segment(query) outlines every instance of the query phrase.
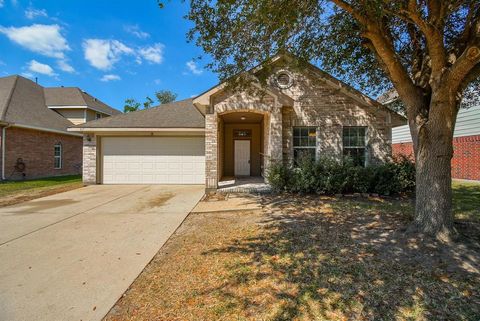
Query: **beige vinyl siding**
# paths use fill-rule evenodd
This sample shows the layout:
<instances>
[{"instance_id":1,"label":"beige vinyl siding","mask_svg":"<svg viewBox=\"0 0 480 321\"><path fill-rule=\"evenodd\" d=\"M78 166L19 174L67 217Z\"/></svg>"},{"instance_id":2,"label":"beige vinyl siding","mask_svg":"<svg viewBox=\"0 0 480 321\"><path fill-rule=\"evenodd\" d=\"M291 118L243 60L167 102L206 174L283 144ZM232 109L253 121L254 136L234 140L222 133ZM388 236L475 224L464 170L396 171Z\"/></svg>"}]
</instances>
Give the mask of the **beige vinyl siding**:
<instances>
[{"instance_id":1,"label":"beige vinyl siding","mask_svg":"<svg viewBox=\"0 0 480 321\"><path fill-rule=\"evenodd\" d=\"M109 115L107 114L98 112L93 110L87 109L87 116L86 121L91 121L96 119L96 114L98 113L102 115L102 119L104 117L108 117Z\"/></svg>"},{"instance_id":2,"label":"beige vinyl siding","mask_svg":"<svg viewBox=\"0 0 480 321\"><path fill-rule=\"evenodd\" d=\"M465 109L461 109L458 114L454 133L454 137L462 137L467 136L480 135L480 105ZM392 144L409 142L413 141L410 134L409 125L397 127L392 129Z\"/></svg>"},{"instance_id":3,"label":"beige vinyl siding","mask_svg":"<svg viewBox=\"0 0 480 321\"><path fill-rule=\"evenodd\" d=\"M78 108L74 109L74 108L70 109L66 108L59 108L54 110L67 119L75 125L81 124L85 123L85 109Z\"/></svg>"}]
</instances>

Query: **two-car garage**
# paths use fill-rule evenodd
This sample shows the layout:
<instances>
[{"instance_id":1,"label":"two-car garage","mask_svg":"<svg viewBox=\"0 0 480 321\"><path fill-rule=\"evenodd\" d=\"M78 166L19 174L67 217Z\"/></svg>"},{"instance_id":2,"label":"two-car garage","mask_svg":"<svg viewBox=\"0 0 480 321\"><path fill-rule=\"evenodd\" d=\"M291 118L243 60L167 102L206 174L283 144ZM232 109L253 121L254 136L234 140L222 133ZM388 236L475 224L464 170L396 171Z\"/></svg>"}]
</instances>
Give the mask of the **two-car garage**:
<instances>
[{"instance_id":1,"label":"two-car garage","mask_svg":"<svg viewBox=\"0 0 480 321\"><path fill-rule=\"evenodd\" d=\"M205 184L205 140L204 136L182 137L160 137L156 136L150 137L137 137L133 136L109 137L100 137L102 184Z\"/></svg>"}]
</instances>

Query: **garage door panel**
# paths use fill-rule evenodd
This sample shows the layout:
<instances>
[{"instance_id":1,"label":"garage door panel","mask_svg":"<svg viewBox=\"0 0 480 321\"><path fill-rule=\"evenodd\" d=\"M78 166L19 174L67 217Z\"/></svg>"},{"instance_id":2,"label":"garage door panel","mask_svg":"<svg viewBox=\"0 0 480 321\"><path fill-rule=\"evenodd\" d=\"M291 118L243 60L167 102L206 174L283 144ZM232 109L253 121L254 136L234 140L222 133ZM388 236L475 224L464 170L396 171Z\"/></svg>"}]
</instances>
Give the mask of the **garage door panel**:
<instances>
[{"instance_id":1,"label":"garage door panel","mask_svg":"<svg viewBox=\"0 0 480 321\"><path fill-rule=\"evenodd\" d=\"M204 184L205 176L205 142L204 137L103 137L102 141L103 161L103 183L108 184Z\"/></svg>"}]
</instances>

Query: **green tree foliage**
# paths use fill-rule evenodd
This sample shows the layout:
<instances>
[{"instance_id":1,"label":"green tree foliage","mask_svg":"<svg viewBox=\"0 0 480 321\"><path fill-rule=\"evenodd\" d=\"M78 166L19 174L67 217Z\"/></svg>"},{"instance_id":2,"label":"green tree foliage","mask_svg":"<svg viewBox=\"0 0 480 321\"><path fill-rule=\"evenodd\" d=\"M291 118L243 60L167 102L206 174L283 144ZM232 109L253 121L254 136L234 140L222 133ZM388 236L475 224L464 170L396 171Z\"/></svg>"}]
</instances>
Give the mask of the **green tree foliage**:
<instances>
[{"instance_id":1,"label":"green tree foliage","mask_svg":"<svg viewBox=\"0 0 480 321\"><path fill-rule=\"evenodd\" d=\"M171 91L167 90L161 90L154 93L157 99L160 104L164 104L168 103L173 102L176 100L177 96L177 94Z\"/></svg>"},{"instance_id":2,"label":"green tree foliage","mask_svg":"<svg viewBox=\"0 0 480 321\"><path fill-rule=\"evenodd\" d=\"M144 109L150 109L148 108L152 107L153 102L154 103L153 99L151 99L151 98L147 96L146 99L147 100L143 103Z\"/></svg>"},{"instance_id":3,"label":"green tree foliage","mask_svg":"<svg viewBox=\"0 0 480 321\"><path fill-rule=\"evenodd\" d=\"M147 95L145 102L141 103L137 102L134 98L129 98L125 100L124 108L124 112L126 113L135 111L140 110L143 104L143 109L148 109L152 107L155 101ZM177 94L171 91L167 90L161 90L154 93L159 103L162 104L173 102L176 100Z\"/></svg>"},{"instance_id":4,"label":"green tree foliage","mask_svg":"<svg viewBox=\"0 0 480 321\"><path fill-rule=\"evenodd\" d=\"M127 98L129 99L125 99L124 109L124 113L126 113L136 111L140 109L141 104L134 99L132 98Z\"/></svg>"}]
</instances>

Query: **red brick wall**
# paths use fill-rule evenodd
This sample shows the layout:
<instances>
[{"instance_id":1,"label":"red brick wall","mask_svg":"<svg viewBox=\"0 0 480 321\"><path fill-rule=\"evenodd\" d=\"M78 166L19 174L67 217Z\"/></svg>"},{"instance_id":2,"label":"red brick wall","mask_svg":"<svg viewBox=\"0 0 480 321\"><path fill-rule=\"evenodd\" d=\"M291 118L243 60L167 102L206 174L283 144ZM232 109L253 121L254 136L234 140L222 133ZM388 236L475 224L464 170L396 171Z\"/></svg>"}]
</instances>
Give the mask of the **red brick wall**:
<instances>
[{"instance_id":1,"label":"red brick wall","mask_svg":"<svg viewBox=\"0 0 480 321\"><path fill-rule=\"evenodd\" d=\"M476 136L455 137L453 142L454 152L452 163L452 178L475 180L480 180L480 135L474 135ZM406 155L413 155L413 148L412 143L399 143L392 145L392 149L393 155L397 155L401 154Z\"/></svg>"},{"instance_id":2,"label":"red brick wall","mask_svg":"<svg viewBox=\"0 0 480 321\"><path fill-rule=\"evenodd\" d=\"M6 179L22 179L23 175L15 170L15 166L18 158L22 158L25 165L25 178L29 179L41 177L81 174L82 154L82 137L72 136L40 131L11 127L6 129L6 146L5 173ZM54 169L54 145L61 142L63 153L63 163L61 169Z\"/></svg>"}]
</instances>

